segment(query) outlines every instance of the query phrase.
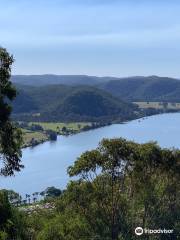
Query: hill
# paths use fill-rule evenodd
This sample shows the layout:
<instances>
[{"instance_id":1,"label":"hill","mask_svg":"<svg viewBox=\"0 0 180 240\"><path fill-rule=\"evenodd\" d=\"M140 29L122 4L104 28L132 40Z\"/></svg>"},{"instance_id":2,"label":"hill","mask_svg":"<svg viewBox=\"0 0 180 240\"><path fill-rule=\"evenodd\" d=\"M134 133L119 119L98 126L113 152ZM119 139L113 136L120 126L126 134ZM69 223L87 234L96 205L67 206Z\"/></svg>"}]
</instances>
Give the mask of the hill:
<instances>
[{"instance_id":1,"label":"hill","mask_svg":"<svg viewBox=\"0 0 180 240\"><path fill-rule=\"evenodd\" d=\"M17 75L12 77L12 82L16 84L27 85L25 86L35 87L39 86L43 87L47 85L60 85L75 86L80 85L93 86L106 91L113 95L122 99L135 102L138 101L153 101L162 102L160 101L169 102L180 102L180 80L172 78L154 76L144 77L139 76L135 77L124 78L106 77L100 77L81 75Z\"/></svg>"},{"instance_id":2,"label":"hill","mask_svg":"<svg viewBox=\"0 0 180 240\"><path fill-rule=\"evenodd\" d=\"M66 85L90 85L90 86L94 85L111 80L116 79L117 78L109 77L98 77L94 76L78 75L60 75L47 74L43 75L15 75L11 77L11 81L16 84L26 85L31 86L36 86L53 85L57 84L57 85L61 84Z\"/></svg>"},{"instance_id":3,"label":"hill","mask_svg":"<svg viewBox=\"0 0 180 240\"><path fill-rule=\"evenodd\" d=\"M134 118L137 107L131 103L127 103L121 100L102 90L93 87L87 86L74 86L56 85L52 85L40 87L33 87L17 85L18 90L19 94L13 106L14 110L14 115L17 119L21 120L42 121L104 121L125 120Z\"/></svg>"},{"instance_id":4,"label":"hill","mask_svg":"<svg viewBox=\"0 0 180 240\"><path fill-rule=\"evenodd\" d=\"M164 101L171 102L180 102L180 80L164 77L151 76L149 77L132 77L109 81L105 83L102 83L98 85L99 88L107 91L113 95L114 96L122 98L122 99L134 102L137 101L153 101L162 102L160 101L166 102Z\"/></svg>"}]
</instances>

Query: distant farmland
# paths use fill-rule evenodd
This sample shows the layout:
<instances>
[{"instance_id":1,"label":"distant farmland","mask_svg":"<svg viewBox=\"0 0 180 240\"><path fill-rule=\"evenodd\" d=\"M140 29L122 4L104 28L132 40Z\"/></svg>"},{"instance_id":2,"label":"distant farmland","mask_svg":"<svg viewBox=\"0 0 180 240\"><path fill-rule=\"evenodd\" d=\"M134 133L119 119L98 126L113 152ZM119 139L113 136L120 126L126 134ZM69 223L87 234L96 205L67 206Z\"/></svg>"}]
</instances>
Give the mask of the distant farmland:
<instances>
[{"instance_id":1,"label":"distant farmland","mask_svg":"<svg viewBox=\"0 0 180 240\"><path fill-rule=\"evenodd\" d=\"M167 102L169 103L159 102L133 102L136 104L142 109L152 108L157 109L163 109L176 110L180 110L180 103L173 103Z\"/></svg>"}]
</instances>

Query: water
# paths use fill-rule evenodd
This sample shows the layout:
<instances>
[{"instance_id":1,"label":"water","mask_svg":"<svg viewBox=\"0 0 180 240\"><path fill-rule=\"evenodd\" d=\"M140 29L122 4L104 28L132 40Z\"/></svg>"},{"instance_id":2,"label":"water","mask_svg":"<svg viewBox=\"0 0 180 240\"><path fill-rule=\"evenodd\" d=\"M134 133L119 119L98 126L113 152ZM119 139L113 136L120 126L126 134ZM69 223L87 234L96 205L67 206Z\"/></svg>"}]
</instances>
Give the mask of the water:
<instances>
[{"instance_id":1,"label":"water","mask_svg":"<svg viewBox=\"0 0 180 240\"><path fill-rule=\"evenodd\" d=\"M123 124L116 124L67 137L63 136L59 136L57 142L47 142L36 147L32 148L23 149L23 156L22 160L25 167L20 173L17 173L15 177L10 177L6 178L2 177L0 179L0 188L12 189L24 195L27 193L32 193L36 191L41 191L50 186L54 186L59 188L64 189L69 180L67 173L67 167L73 164L77 157L81 155L84 151L96 148L100 140L104 138L108 138L121 137L141 143L152 141L156 141L163 147L176 148L180 148L180 143L179 139L180 133L180 113L176 113L172 114L168 114L156 115L142 120L136 120Z\"/></svg>"}]
</instances>

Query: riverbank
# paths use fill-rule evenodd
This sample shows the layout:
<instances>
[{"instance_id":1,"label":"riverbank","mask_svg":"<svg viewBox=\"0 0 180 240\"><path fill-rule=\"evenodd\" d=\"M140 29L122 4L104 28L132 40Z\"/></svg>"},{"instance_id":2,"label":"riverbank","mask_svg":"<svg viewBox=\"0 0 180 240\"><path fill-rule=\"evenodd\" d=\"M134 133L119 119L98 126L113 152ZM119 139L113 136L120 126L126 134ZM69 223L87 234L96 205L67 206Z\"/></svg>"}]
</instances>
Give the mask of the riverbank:
<instances>
[{"instance_id":1,"label":"riverbank","mask_svg":"<svg viewBox=\"0 0 180 240\"><path fill-rule=\"evenodd\" d=\"M54 186L60 189L65 189L67 184L70 180L67 174L67 168L74 163L75 160L83 153L90 150L95 149L103 138L120 138L120 137L140 143L145 143L151 141L157 141L160 146L166 148L175 148L180 149L180 144L179 140L180 132L179 124L180 120L180 113L167 113L169 114L154 115L153 116L131 121L124 124L114 124L110 126L99 128L92 131L83 132L68 137L62 136L58 136L57 141L53 142L48 141L33 148L26 148L22 150L22 164L26 167L19 173L17 173L15 178L1 178L1 187L14 190L22 195L27 194L27 188L29 193L32 193L36 191L43 191L48 186Z\"/></svg>"},{"instance_id":2,"label":"riverbank","mask_svg":"<svg viewBox=\"0 0 180 240\"><path fill-rule=\"evenodd\" d=\"M20 122L19 125L20 126L23 133L23 148L32 147L36 146L45 142L53 140L54 142L57 138L57 136L68 136L80 133L81 132L86 131L104 126L106 126L104 124L94 123L87 123L83 122L73 123L56 123L48 122L50 123L42 122L31 122L27 123L23 122ZM53 139L52 137L53 134Z\"/></svg>"},{"instance_id":3,"label":"riverbank","mask_svg":"<svg viewBox=\"0 0 180 240\"><path fill-rule=\"evenodd\" d=\"M111 122L105 123L101 123L79 122L68 123L56 122L28 122L30 123L22 122L20 123L23 133L23 138L24 142L22 148L33 147L34 147L47 141L56 141L58 135L59 136L68 136L91 130L96 129L114 124L120 124L127 123L134 120L143 120L148 117L155 115L169 113L175 113L180 111L167 109L165 112L165 109L153 109L150 112L148 108L148 112L144 111L140 115L135 118L122 121L119 120ZM52 137L53 134L53 139Z\"/></svg>"}]
</instances>

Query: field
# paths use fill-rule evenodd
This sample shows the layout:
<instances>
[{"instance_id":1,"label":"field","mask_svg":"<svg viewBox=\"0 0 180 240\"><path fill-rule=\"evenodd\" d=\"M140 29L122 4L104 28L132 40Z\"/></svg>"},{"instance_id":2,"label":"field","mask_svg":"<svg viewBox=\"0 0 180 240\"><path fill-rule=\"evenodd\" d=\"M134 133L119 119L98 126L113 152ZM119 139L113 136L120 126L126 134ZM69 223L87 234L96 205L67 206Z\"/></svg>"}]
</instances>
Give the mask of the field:
<instances>
[{"instance_id":1,"label":"field","mask_svg":"<svg viewBox=\"0 0 180 240\"><path fill-rule=\"evenodd\" d=\"M27 129L22 129L23 135L23 140L24 144L23 145L24 147L32 145L31 143L33 138L37 143L45 142L44 141L48 140L48 138L46 134L42 132L33 131L25 130Z\"/></svg>"},{"instance_id":2,"label":"field","mask_svg":"<svg viewBox=\"0 0 180 240\"><path fill-rule=\"evenodd\" d=\"M84 126L91 125L91 123L80 122L74 123L63 123L59 122L55 123L37 122L33 122L29 123L30 125L34 124L42 126L44 130L49 130L58 131L62 130L63 127L67 127L65 128L72 130L77 131L81 130Z\"/></svg>"},{"instance_id":3,"label":"field","mask_svg":"<svg viewBox=\"0 0 180 240\"><path fill-rule=\"evenodd\" d=\"M34 125L42 126L43 130L31 130L23 128L22 127L23 137L23 147L32 146L32 145L36 145L43 142L48 140L49 138L48 134L46 134L47 129L48 130L51 130L57 133L62 134L68 135L74 133L76 133L82 131L83 127L88 126L86 125L91 126L91 123L86 123L82 122L76 123L55 123L35 122L31 122L27 125L30 127ZM65 128L66 130L65 132L61 129Z\"/></svg>"},{"instance_id":4,"label":"field","mask_svg":"<svg viewBox=\"0 0 180 240\"><path fill-rule=\"evenodd\" d=\"M170 109L175 110L180 110L180 103L170 103L154 102L133 102L136 104L141 108L144 109L150 108L161 109L167 109L172 110Z\"/></svg>"}]
</instances>

